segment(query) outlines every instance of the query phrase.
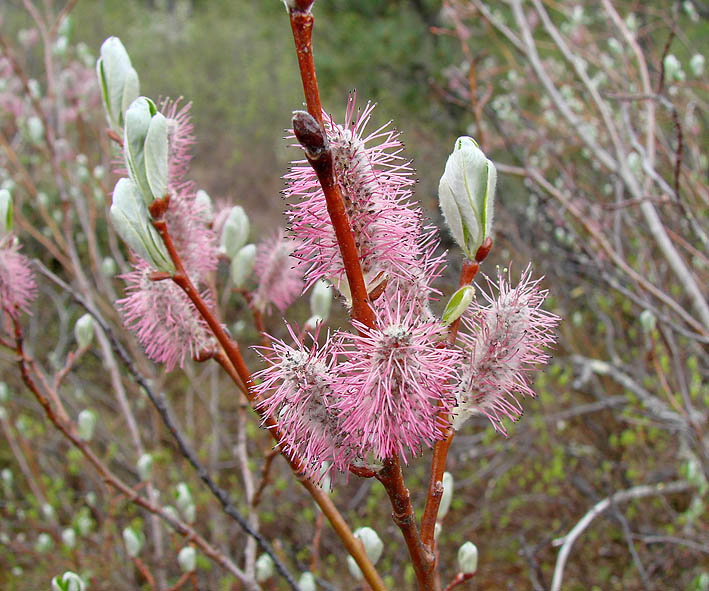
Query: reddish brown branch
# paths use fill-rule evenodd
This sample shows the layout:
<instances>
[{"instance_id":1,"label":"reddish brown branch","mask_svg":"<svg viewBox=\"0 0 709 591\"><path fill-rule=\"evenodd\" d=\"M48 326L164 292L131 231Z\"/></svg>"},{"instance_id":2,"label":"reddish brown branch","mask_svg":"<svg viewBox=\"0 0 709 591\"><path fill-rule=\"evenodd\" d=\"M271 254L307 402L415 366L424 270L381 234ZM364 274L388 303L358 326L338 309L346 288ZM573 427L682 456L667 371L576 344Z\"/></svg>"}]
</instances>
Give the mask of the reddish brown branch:
<instances>
[{"instance_id":1,"label":"reddish brown branch","mask_svg":"<svg viewBox=\"0 0 709 591\"><path fill-rule=\"evenodd\" d=\"M449 585L445 587L444 591L449 591L458 585L459 585L473 577L475 573L458 573L454 578Z\"/></svg>"},{"instance_id":2,"label":"reddish brown branch","mask_svg":"<svg viewBox=\"0 0 709 591\"><path fill-rule=\"evenodd\" d=\"M155 589L155 581L152 575L145 564L137 556L133 558L133 562L135 566L138 570L143 578L144 578L150 589Z\"/></svg>"},{"instance_id":3,"label":"reddish brown branch","mask_svg":"<svg viewBox=\"0 0 709 591\"><path fill-rule=\"evenodd\" d=\"M277 445L266 454L260 474L260 482L253 496L251 503L252 507L257 507L260 502L263 492L270 481L269 474L274 459L280 452L279 446Z\"/></svg>"},{"instance_id":4,"label":"reddish brown branch","mask_svg":"<svg viewBox=\"0 0 709 591\"><path fill-rule=\"evenodd\" d=\"M446 465L447 457L454 433L453 429L448 425L443 437L434 444L428 490L424 511L421 521L421 539L428 551L433 552L434 548L434 534L438 511L443 492L442 480ZM476 253L475 261L465 261L461 269L459 287L471 284L479 268L479 264L487 257L492 247L492 240L488 237L484 241ZM459 318L450 325L448 343L455 343L459 325ZM449 424L449 418L441 412L440 419L445 424Z\"/></svg>"},{"instance_id":5,"label":"reddish brown branch","mask_svg":"<svg viewBox=\"0 0 709 591\"><path fill-rule=\"evenodd\" d=\"M294 39L298 63L308 112L314 117L320 127L322 127L322 111L314 66L312 48L312 38L313 18L309 11L313 1L297 2L304 8L294 8L289 10L290 21Z\"/></svg>"},{"instance_id":6,"label":"reddish brown branch","mask_svg":"<svg viewBox=\"0 0 709 591\"><path fill-rule=\"evenodd\" d=\"M398 457L384 459L382 469L376 474L376 478L382 483L386 490L392 505L392 518L401 531L408 549L420 591L433 591L435 587L435 556L423 545L417 529L415 517L408 490L405 486Z\"/></svg>"}]
</instances>

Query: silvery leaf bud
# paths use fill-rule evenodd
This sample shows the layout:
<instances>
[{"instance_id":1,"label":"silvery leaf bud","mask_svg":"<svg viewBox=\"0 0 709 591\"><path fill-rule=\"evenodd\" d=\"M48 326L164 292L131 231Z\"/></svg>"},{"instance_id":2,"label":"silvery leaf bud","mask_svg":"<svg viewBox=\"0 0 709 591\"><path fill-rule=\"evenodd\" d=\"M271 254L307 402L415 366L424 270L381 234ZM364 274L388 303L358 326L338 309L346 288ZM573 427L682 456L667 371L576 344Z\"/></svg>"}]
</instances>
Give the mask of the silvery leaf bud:
<instances>
[{"instance_id":1,"label":"silvery leaf bud","mask_svg":"<svg viewBox=\"0 0 709 591\"><path fill-rule=\"evenodd\" d=\"M88 514L81 514L77 519L76 524L80 534L84 536L88 535L93 527L93 521Z\"/></svg>"},{"instance_id":2,"label":"silvery leaf bud","mask_svg":"<svg viewBox=\"0 0 709 591\"><path fill-rule=\"evenodd\" d=\"M93 318L90 314L86 313L79 318L75 324L74 331L74 335L78 345L82 349L87 348L91 343L94 336L94 322Z\"/></svg>"},{"instance_id":3,"label":"silvery leaf bud","mask_svg":"<svg viewBox=\"0 0 709 591\"><path fill-rule=\"evenodd\" d=\"M196 507L193 503L185 506L182 510L183 517L187 523L191 524L195 522L196 518Z\"/></svg>"},{"instance_id":4,"label":"silvery leaf bud","mask_svg":"<svg viewBox=\"0 0 709 591\"><path fill-rule=\"evenodd\" d=\"M180 511L184 511L185 508L193 504L193 500L189 488L186 483L182 482L177 484L176 490L177 488L176 503L177 507Z\"/></svg>"},{"instance_id":5,"label":"silvery leaf bud","mask_svg":"<svg viewBox=\"0 0 709 591\"><path fill-rule=\"evenodd\" d=\"M453 151L449 157L439 184L439 203L447 225L455 241L461 248L468 259L473 260L478 249L484 240L490 235L493 218L493 212L496 182L496 169L494 165L479 148L477 143L471 137L463 136L456 141Z\"/></svg>"},{"instance_id":6,"label":"silvery leaf bud","mask_svg":"<svg viewBox=\"0 0 709 591\"><path fill-rule=\"evenodd\" d=\"M300 591L316 591L316 583L315 578L313 574L309 572L304 572L300 577L298 583L298 587Z\"/></svg>"},{"instance_id":7,"label":"silvery leaf bud","mask_svg":"<svg viewBox=\"0 0 709 591\"><path fill-rule=\"evenodd\" d=\"M274 575L275 571L273 560L269 555L264 553L259 556L255 563L255 573L256 581L260 583L266 581Z\"/></svg>"},{"instance_id":8,"label":"silvery leaf bud","mask_svg":"<svg viewBox=\"0 0 709 591\"><path fill-rule=\"evenodd\" d=\"M190 546L187 546L182 548L178 554L178 563L181 569L184 573L188 573L193 572L196 568L196 552L194 548Z\"/></svg>"},{"instance_id":9,"label":"silvery leaf bud","mask_svg":"<svg viewBox=\"0 0 709 591\"><path fill-rule=\"evenodd\" d=\"M84 409L79 413L77 421L77 430L79 438L84 441L89 441L92 439L97 421L97 416L95 412L89 409Z\"/></svg>"},{"instance_id":10,"label":"silvery leaf bud","mask_svg":"<svg viewBox=\"0 0 709 591\"><path fill-rule=\"evenodd\" d=\"M153 459L152 455L148 453L143 453L139 458L136 465L140 480L145 481L149 480L151 476Z\"/></svg>"},{"instance_id":11,"label":"silvery leaf bud","mask_svg":"<svg viewBox=\"0 0 709 591\"><path fill-rule=\"evenodd\" d=\"M98 78L108 122L112 129L118 133L122 133L125 113L128 107L139 95L139 81L138 76L122 43L117 37L109 37L103 43L100 50L100 56L96 65Z\"/></svg>"},{"instance_id":12,"label":"silvery leaf bud","mask_svg":"<svg viewBox=\"0 0 709 591\"><path fill-rule=\"evenodd\" d=\"M82 579L76 574L70 571L66 571L63 575L54 577L51 582L51 587L52 591L85 591L86 587Z\"/></svg>"},{"instance_id":13,"label":"silvery leaf bud","mask_svg":"<svg viewBox=\"0 0 709 591\"><path fill-rule=\"evenodd\" d=\"M451 297L444 310L442 317L442 322L447 325L449 325L459 318L465 311L473 299L475 292L474 286L466 285L457 290Z\"/></svg>"},{"instance_id":14,"label":"silvery leaf bud","mask_svg":"<svg viewBox=\"0 0 709 591\"><path fill-rule=\"evenodd\" d=\"M32 116L27 119L27 133L30 140L34 145L40 144L44 136L44 125L39 117L35 116Z\"/></svg>"},{"instance_id":15,"label":"silvery leaf bud","mask_svg":"<svg viewBox=\"0 0 709 591\"><path fill-rule=\"evenodd\" d=\"M320 278L315 284L312 289L310 297L310 306L312 315L324 320L329 317L332 298L332 285L328 282Z\"/></svg>"},{"instance_id":16,"label":"silvery leaf bud","mask_svg":"<svg viewBox=\"0 0 709 591\"><path fill-rule=\"evenodd\" d=\"M366 553L373 565L376 565L382 554L383 550L383 543L376 531L369 527L361 527L353 532L355 537L361 540Z\"/></svg>"},{"instance_id":17,"label":"silvery leaf bud","mask_svg":"<svg viewBox=\"0 0 709 591\"><path fill-rule=\"evenodd\" d=\"M478 551L476 545L469 541L460 547L457 555L460 572L464 574L473 574L477 571L478 555Z\"/></svg>"},{"instance_id":18,"label":"silvery leaf bud","mask_svg":"<svg viewBox=\"0 0 709 591\"><path fill-rule=\"evenodd\" d=\"M76 541L76 531L72 528L66 528L62 531L61 536L62 542L66 547L71 549L75 547Z\"/></svg>"},{"instance_id":19,"label":"silvery leaf bud","mask_svg":"<svg viewBox=\"0 0 709 591\"><path fill-rule=\"evenodd\" d=\"M256 253L256 247L253 243L242 247L232 259L231 265L232 279L235 288L242 288L251 274L254 268Z\"/></svg>"},{"instance_id":20,"label":"silvery leaf bud","mask_svg":"<svg viewBox=\"0 0 709 591\"><path fill-rule=\"evenodd\" d=\"M442 479L443 492L442 494L438 512L437 519L442 519L448 513L453 494L454 482L452 474L448 472L444 472Z\"/></svg>"},{"instance_id":21,"label":"silvery leaf bud","mask_svg":"<svg viewBox=\"0 0 709 591\"><path fill-rule=\"evenodd\" d=\"M124 140L124 151L126 166L130 177L136 185L146 205L152 204L153 200L163 198L167 191L168 163L168 123L166 118L158 112L155 103L147 97L138 97L128 108L125 115Z\"/></svg>"},{"instance_id":22,"label":"silvery leaf bud","mask_svg":"<svg viewBox=\"0 0 709 591\"><path fill-rule=\"evenodd\" d=\"M202 218L209 224L213 220L214 214L213 206L211 198L207 192L201 189L196 192L195 201L195 208L199 211Z\"/></svg>"},{"instance_id":23,"label":"silvery leaf bud","mask_svg":"<svg viewBox=\"0 0 709 591\"><path fill-rule=\"evenodd\" d=\"M117 266L113 258L109 257L105 257L101 262L100 266L100 270L102 274L106 277L113 277L117 272Z\"/></svg>"},{"instance_id":24,"label":"silvery leaf bud","mask_svg":"<svg viewBox=\"0 0 709 591\"><path fill-rule=\"evenodd\" d=\"M162 240L150 221L150 215L145 204L139 196L136 186L130 179L125 178L118 180L113 193L113 203L110 209L111 220L118 234L129 247L158 270L173 274L175 269Z\"/></svg>"},{"instance_id":25,"label":"silvery leaf bud","mask_svg":"<svg viewBox=\"0 0 709 591\"><path fill-rule=\"evenodd\" d=\"M48 552L52 548L53 544L52 539L50 535L44 532L43 532L38 535L35 545L35 551L42 553Z\"/></svg>"},{"instance_id":26,"label":"silvery leaf bud","mask_svg":"<svg viewBox=\"0 0 709 591\"><path fill-rule=\"evenodd\" d=\"M347 556L347 560L346 560L349 572L357 580L362 580L363 576L361 570L352 556Z\"/></svg>"},{"instance_id":27,"label":"silvery leaf bud","mask_svg":"<svg viewBox=\"0 0 709 591\"><path fill-rule=\"evenodd\" d=\"M656 326L656 318L654 314L648 309L642 311L639 318L643 332L648 333L652 332Z\"/></svg>"},{"instance_id":28,"label":"silvery leaf bud","mask_svg":"<svg viewBox=\"0 0 709 591\"><path fill-rule=\"evenodd\" d=\"M244 210L240 205L232 207L224 224L222 231L220 243L222 252L224 252L229 259L233 259L239 251L247 242L249 231L249 220Z\"/></svg>"},{"instance_id":29,"label":"silvery leaf bud","mask_svg":"<svg viewBox=\"0 0 709 591\"><path fill-rule=\"evenodd\" d=\"M142 548L143 544L142 535L130 527L126 527L122 533L123 539L127 554L130 558L134 558L138 556Z\"/></svg>"},{"instance_id":30,"label":"silvery leaf bud","mask_svg":"<svg viewBox=\"0 0 709 591\"><path fill-rule=\"evenodd\" d=\"M663 61L664 72L668 81L683 81L685 78L685 74L682 68L681 63L677 57L672 54L667 54Z\"/></svg>"},{"instance_id":31,"label":"silvery leaf bud","mask_svg":"<svg viewBox=\"0 0 709 591\"><path fill-rule=\"evenodd\" d=\"M693 75L698 78L702 77L704 70L705 62L705 58L703 54L694 54L690 60L689 65Z\"/></svg>"},{"instance_id":32,"label":"silvery leaf bud","mask_svg":"<svg viewBox=\"0 0 709 591\"><path fill-rule=\"evenodd\" d=\"M0 239L6 234L9 233L12 228L12 220L13 206L11 194L7 189L0 189Z\"/></svg>"},{"instance_id":33,"label":"silvery leaf bud","mask_svg":"<svg viewBox=\"0 0 709 591\"><path fill-rule=\"evenodd\" d=\"M179 514L176 509L172 506L168 505L163 507L163 511L170 517L175 520L179 520Z\"/></svg>"}]
</instances>

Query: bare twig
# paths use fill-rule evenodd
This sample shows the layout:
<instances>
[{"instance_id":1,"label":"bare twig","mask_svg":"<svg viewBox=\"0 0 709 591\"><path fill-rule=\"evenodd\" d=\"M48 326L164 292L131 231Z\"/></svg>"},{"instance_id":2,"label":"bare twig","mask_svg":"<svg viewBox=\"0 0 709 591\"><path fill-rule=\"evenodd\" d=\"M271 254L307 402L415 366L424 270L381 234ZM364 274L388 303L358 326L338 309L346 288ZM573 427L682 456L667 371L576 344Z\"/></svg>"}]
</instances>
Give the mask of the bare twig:
<instances>
[{"instance_id":1,"label":"bare twig","mask_svg":"<svg viewBox=\"0 0 709 591\"><path fill-rule=\"evenodd\" d=\"M690 483L683 481L676 481L667 484L661 483L653 485L645 485L637 486L627 490L618 492L596 503L570 531L567 535L556 540L552 545L561 545L554 571L551 587L551 591L560 591L563 579L564 568L570 554L572 546L575 541L591 523L595 518L604 512L614 504L650 496L674 494L691 489Z\"/></svg>"}]
</instances>

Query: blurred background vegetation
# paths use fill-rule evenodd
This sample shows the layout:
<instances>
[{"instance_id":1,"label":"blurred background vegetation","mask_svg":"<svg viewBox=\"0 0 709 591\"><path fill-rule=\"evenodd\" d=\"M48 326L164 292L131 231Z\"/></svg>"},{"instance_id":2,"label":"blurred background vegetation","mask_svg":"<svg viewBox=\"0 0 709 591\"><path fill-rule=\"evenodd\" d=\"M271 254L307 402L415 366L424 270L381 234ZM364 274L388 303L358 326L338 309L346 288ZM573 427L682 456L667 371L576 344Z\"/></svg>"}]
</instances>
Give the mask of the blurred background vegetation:
<instances>
[{"instance_id":1,"label":"blurred background vegetation","mask_svg":"<svg viewBox=\"0 0 709 591\"><path fill-rule=\"evenodd\" d=\"M455 437L448 468L456 478L454 501L440 538L443 579L456 573L455 554L460 543L472 538L480 549L480 571L465 589L519 590L548 588L557 551L550 541L565 534L598 500L638 484L685 478L697 456L701 473L707 469L707 458L679 444L677 434L648 415L633 392L605 376L589 376L569 361L574 353L606 359L610 349L629 366L660 366L658 373L637 369L633 376L648 392L662 391L661 373L679 364L684 387L705 416L708 401L706 345L679 339L677 356L655 348L662 335L640 325L641 308L604 284L581 259L575 234L559 232L563 224L551 211L531 221L526 213L530 203L544 205L544 200L521 181L500 178L496 247L482 271L494 273L495 264L522 269L531 259L552 293L549 307L564 318L554 363L535 381L539 399L525 401L526 415L505 439L480 420ZM251 217L256 237L283 223L280 178L297 152L282 139L302 96L289 27L282 3L275 0L80 0L72 13L72 43L84 43L94 55L107 35L120 36L140 76L142 94L191 100L196 139L191 177L216 200L242 204ZM463 60L458 39L434 32L445 25L438 0L317 0L314 39L316 66L325 109L340 119L348 92L356 88L359 101L377 101L373 125L394 119L420 177L416 192L430 220L440 226L436 197L438 180L455 137L476 132L469 108L446 98L447 69ZM564 590L674 589L705 591L709 586L709 528L704 507L706 487L702 495L687 494L632 502L598 519L576 544ZM351 478L337 485L332 497L354 526L374 526L387 545L379 567L392 589L413 589L413 576L383 490L374 481ZM286 560L304 570L309 565L316 508L295 486L282 461L260 514L264 536L275 541ZM48 577L77 563L76 553L41 554L12 550L0 541L0 586L9 589L46 589ZM155 462L167 481L191 480L198 504L214 505L146 410L144 426L161 452ZM160 379L191 436L209 431L210 419L206 401L182 397L180 371ZM318 575L325 589L353 589L336 538L325 527ZM677 2L677 17L684 36L676 52L684 63L697 48L708 55L709 26L702 3L691 3L700 13L695 22ZM216 467L220 485L237 492L239 479L229 455L234 400L225 395L221 402L226 442ZM472 55L499 58L499 63L515 65L515 55L490 33L467 39ZM31 24L19 1L0 3L1 32L10 39ZM404 475L420 512L428 473L428 453L424 460L413 462ZM81 460L69 453L66 481L47 480L49 492L60 500L81 476ZM94 565L99 574L91 590L135 589L141 577L122 586L108 565ZM617 2L624 13L632 10L650 22L669 2ZM238 546L239 531L218 522L220 513L213 508L209 524L217 541ZM652 54L661 55L668 31L657 25L642 39ZM230 589L228 579L204 561L206 589ZM99 363L85 368L81 380L89 397L101 381ZM493 143L489 156L516 164L515 152L504 150L515 138ZM574 410L611 396L624 396L623 404L602 406L594 413ZM9 359L0 359L0 376L19 392ZM248 427L255 449L270 445L253 420ZM706 153L707 110L699 106L700 148ZM456 256L441 286L448 294L457 274ZM28 67L41 77L41 59L35 54L26 56ZM30 440L46 431L39 418L24 438ZM23 402L18 413L36 419L37 410ZM13 465L9 451L0 445L0 465ZM210 439L194 442L203 457L209 454ZM111 456L111 425L105 425L106 455ZM484 112L494 126L499 110L489 105ZM38 506L27 513L41 524ZM700 223L707 221L706 209L698 210ZM639 561L652 584L638 572ZM629 531L637 543L629 550ZM453 246L442 232L443 246ZM697 167L706 179L706 164ZM672 381L670 404L677 389ZM697 449L707 448L700 436ZM74 505L65 498L64 511Z\"/></svg>"}]
</instances>

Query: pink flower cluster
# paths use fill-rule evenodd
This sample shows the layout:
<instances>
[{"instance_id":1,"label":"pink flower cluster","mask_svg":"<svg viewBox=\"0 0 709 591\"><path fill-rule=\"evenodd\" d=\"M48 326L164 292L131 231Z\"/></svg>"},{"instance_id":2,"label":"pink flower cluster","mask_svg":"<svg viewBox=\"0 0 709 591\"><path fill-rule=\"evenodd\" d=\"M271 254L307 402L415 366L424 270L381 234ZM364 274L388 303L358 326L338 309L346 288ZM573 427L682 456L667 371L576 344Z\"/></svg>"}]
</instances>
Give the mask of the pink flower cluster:
<instances>
[{"instance_id":1,"label":"pink flower cluster","mask_svg":"<svg viewBox=\"0 0 709 591\"><path fill-rule=\"evenodd\" d=\"M16 319L18 311L29 312L30 305L36 294L36 287L27 257L19 252L19 242L9 233L0 242L0 310Z\"/></svg>"},{"instance_id":2,"label":"pink flower cluster","mask_svg":"<svg viewBox=\"0 0 709 591\"><path fill-rule=\"evenodd\" d=\"M273 344L261 352L270 366L255 376L259 382L255 388L266 416L274 420L287 452L304 460L312 479L321 479L323 461L343 471L352 463L379 461L396 455L417 454L445 435L451 415L455 429L474 413L486 415L504 433L501 417L517 418L522 410L513 394L532 394L526 376L533 365L547 361L542 349L552 343L557 317L540 309L546 294L526 269L517 287L512 287L508 278L498 277L497 296L486 296L486 305L476 303L466 316L457 343L447 344L449 330L428 309L441 260L435 253L437 242L433 233L421 227L421 212L410 204L412 178L409 163L403 159L398 135L385 126L366 136L363 129L371 117L372 105L356 111L353 95L348 101L344 125L339 125L329 116L325 118L326 133L335 157L335 171L369 291L377 294L371 303L376 319L374 328L353 321L355 332L338 330L318 346L316 336L309 335L312 345L304 346L305 336L288 327L294 344L272 338ZM296 239L294 254L307 266L306 283L327 277L347 299L348 293L343 264L318 181L307 162L298 161L286 176L286 197L297 199L288 212Z\"/></svg>"}]
</instances>

